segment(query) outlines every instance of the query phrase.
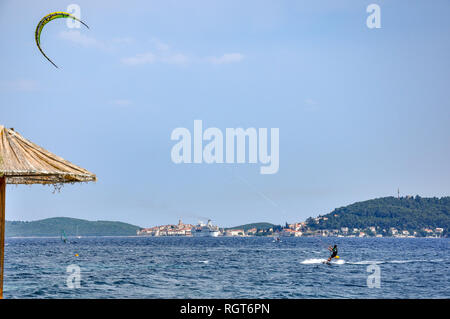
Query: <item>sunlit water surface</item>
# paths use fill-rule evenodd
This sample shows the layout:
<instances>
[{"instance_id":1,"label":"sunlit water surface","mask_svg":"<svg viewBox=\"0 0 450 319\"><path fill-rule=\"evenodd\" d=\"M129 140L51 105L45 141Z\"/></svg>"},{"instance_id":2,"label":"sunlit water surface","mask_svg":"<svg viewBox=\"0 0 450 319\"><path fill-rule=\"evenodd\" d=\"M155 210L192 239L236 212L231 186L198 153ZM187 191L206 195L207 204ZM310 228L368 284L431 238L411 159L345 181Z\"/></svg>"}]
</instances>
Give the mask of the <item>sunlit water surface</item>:
<instances>
[{"instance_id":1,"label":"sunlit water surface","mask_svg":"<svg viewBox=\"0 0 450 319\"><path fill-rule=\"evenodd\" d=\"M6 239L5 274L5 298L450 298L450 239L338 238L284 238L278 243L271 238L198 238L176 237L92 237L78 239L69 237L69 243L64 243L58 238L10 238ZM68 288L68 265L79 265L81 274L80 288ZM338 244L340 258L338 263L328 265L321 263L329 254L325 246L329 244ZM368 267L375 263L380 269L380 288L368 288L368 276L374 275L374 270L368 271Z\"/></svg>"}]
</instances>

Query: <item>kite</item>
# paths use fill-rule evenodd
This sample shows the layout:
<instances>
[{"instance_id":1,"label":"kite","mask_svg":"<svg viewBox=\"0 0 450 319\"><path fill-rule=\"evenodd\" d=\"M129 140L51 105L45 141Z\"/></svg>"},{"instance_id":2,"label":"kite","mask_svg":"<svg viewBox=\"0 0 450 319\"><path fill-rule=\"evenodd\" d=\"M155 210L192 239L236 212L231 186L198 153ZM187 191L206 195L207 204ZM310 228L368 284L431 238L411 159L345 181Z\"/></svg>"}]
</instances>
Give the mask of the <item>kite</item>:
<instances>
[{"instance_id":1,"label":"kite","mask_svg":"<svg viewBox=\"0 0 450 319\"><path fill-rule=\"evenodd\" d=\"M88 25L73 15L69 13L63 12L53 12L43 17L38 24L36 28L35 35L35 37L36 43L40 51L48 61L52 63L57 69L59 67L51 60L47 56L43 51L41 48L40 43L40 38L41 32L44 26L49 22L55 19L60 18L70 18L80 22L81 23L89 29Z\"/></svg>"}]
</instances>

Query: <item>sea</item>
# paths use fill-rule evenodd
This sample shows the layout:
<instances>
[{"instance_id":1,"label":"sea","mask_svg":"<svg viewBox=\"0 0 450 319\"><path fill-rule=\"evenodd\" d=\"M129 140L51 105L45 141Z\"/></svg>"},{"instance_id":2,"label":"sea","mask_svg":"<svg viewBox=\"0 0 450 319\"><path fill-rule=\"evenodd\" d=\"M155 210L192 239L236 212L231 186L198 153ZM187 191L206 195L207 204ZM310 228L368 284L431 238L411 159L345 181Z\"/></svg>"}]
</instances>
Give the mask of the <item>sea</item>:
<instances>
[{"instance_id":1,"label":"sea","mask_svg":"<svg viewBox=\"0 0 450 319\"><path fill-rule=\"evenodd\" d=\"M217 298L399 298L450 298L450 239L428 238L350 238L312 237L282 238L280 243L268 237L95 237L69 238L66 243L59 238L6 238L5 251L4 298L198 298L202 299ZM338 245L338 259L329 264L322 263L329 255L327 245Z\"/></svg>"}]
</instances>

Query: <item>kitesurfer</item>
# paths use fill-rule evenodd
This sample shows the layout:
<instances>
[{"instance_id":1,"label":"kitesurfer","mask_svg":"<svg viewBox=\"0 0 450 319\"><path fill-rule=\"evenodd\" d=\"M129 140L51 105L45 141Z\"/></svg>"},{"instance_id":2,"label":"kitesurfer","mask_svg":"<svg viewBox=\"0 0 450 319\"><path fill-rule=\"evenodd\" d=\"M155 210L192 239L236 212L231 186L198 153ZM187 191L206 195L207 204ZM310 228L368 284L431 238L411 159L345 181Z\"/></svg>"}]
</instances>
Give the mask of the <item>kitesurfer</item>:
<instances>
[{"instance_id":1,"label":"kitesurfer","mask_svg":"<svg viewBox=\"0 0 450 319\"><path fill-rule=\"evenodd\" d=\"M327 262L328 262L332 261L330 260L336 257L338 252L337 245L334 245L334 247L331 247L331 246L327 249L332 253L331 255L328 259Z\"/></svg>"}]
</instances>

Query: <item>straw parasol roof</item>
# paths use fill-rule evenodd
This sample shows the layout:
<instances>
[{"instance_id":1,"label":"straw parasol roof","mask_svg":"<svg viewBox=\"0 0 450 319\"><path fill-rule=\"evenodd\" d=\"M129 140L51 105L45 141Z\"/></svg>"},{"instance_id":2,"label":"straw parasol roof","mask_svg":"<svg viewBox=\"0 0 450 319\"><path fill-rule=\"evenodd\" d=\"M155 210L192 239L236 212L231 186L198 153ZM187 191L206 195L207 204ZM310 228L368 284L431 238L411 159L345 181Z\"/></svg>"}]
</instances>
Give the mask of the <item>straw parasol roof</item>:
<instances>
[{"instance_id":1,"label":"straw parasol roof","mask_svg":"<svg viewBox=\"0 0 450 319\"><path fill-rule=\"evenodd\" d=\"M5 235L5 206L6 184L51 184L56 185L64 183L70 183L96 181L96 176L92 173L63 159L55 154L51 153L26 139L12 129L8 129L0 124L0 300L3 296L4 245Z\"/></svg>"},{"instance_id":2,"label":"straw parasol roof","mask_svg":"<svg viewBox=\"0 0 450 319\"><path fill-rule=\"evenodd\" d=\"M63 159L55 154L51 153L26 139L12 129L8 129L0 125L0 176L5 176L7 184L54 184L80 182L96 181L96 176L92 173Z\"/></svg>"}]
</instances>

